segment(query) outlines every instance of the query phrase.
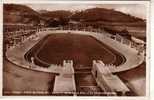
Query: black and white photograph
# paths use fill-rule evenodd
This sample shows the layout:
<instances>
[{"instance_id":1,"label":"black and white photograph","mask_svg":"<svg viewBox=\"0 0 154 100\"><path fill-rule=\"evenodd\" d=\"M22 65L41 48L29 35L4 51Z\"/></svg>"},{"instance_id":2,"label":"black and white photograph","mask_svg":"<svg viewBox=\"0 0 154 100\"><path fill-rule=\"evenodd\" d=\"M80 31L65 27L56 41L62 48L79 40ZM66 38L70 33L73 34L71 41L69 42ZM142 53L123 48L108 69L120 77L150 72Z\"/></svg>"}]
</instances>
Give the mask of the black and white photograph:
<instances>
[{"instance_id":1,"label":"black and white photograph","mask_svg":"<svg viewBox=\"0 0 154 100\"><path fill-rule=\"evenodd\" d=\"M149 5L141 3L101 3L3 3L3 61L2 80L3 84L2 89L2 95L5 96L74 96L81 97L79 96L115 97L146 97L148 94L149 88L149 68L147 59L148 53L148 32L149 27L148 23Z\"/></svg>"}]
</instances>

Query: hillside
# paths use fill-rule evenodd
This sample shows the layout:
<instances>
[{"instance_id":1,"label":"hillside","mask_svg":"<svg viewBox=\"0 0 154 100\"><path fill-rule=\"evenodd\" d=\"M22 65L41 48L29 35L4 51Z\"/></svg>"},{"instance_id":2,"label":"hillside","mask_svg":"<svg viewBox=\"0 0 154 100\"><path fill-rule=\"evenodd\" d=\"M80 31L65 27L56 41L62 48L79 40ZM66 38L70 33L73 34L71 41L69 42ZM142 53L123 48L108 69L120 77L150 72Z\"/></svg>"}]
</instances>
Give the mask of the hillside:
<instances>
[{"instance_id":1,"label":"hillside","mask_svg":"<svg viewBox=\"0 0 154 100\"><path fill-rule=\"evenodd\" d=\"M92 8L90 9L89 9L75 13L71 18L75 20L79 20L78 21L80 20L85 22L92 21L90 22L94 21L98 21L111 22L130 22L143 21L142 19L138 18L135 17L127 14L121 13L123 12L116 11L112 9L98 8Z\"/></svg>"},{"instance_id":2,"label":"hillside","mask_svg":"<svg viewBox=\"0 0 154 100\"><path fill-rule=\"evenodd\" d=\"M45 19L49 19L60 18L58 19L63 18L70 18L68 17L72 15L73 14L69 11L61 10L54 11L50 11L42 10L40 11L39 11L42 17L47 18Z\"/></svg>"},{"instance_id":3,"label":"hillside","mask_svg":"<svg viewBox=\"0 0 154 100\"><path fill-rule=\"evenodd\" d=\"M11 23L15 24L16 23L29 24L34 23L32 24L36 23L36 24L40 22L40 20L43 20L39 13L35 11L29 7L25 6L26 5L11 4L4 4L4 15L3 13L4 17L4 23Z\"/></svg>"},{"instance_id":4,"label":"hillside","mask_svg":"<svg viewBox=\"0 0 154 100\"><path fill-rule=\"evenodd\" d=\"M145 22L141 19L127 14L121 13L123 12L116 11L112 9L98 8L94 8L88 9L81 11L77 11L73 13L69 11L61 10L53 11L41 10L37 12L38 11L35 11L31 8L24 5L12 4L4 4L4 23L40 23L40 20L46 21L55 19L59 19L63 21L67 21L71 19L72 20L79 21L82 23L90 23L99 25L101 24L106 26L110 25L115 26L127 25L136 26L136 25L141 26L145 26Z\"/></svg>"},{"instance_id":5,"label":"hillside","mask_svg":"<svg viewBox=\"0 0 154 100\"><path fill-rule=\"evenodd\" d=\"M70 19L69 19L72 14L70 11L61 10L51 11L44 10L40 10L39 12L41 16L45 19L46 19L46 26L52 27L56 27L60 25L65 26L63 25L67 25Z\"/></svg>"},{"instance_id":6,"label":"hillside","mask_svg":"<svg viewBox=\"0 0 154 100\"><path fill-rule=\"evenodd\" d=\"M139 37L142 35L142 37L145 37L146 35L146 21L140 18L134 17L134 16L110 9L102 8L94 8L88 9L81 11L77 11L73 12L64 10L50 11L45 10L41 9L40 11L36 11L29 7L24 5L14 4L4 4L4 18L4 24L8 23L15 24L28 24L37 25L41 23L41 25L44 25L50 27L54 27L68 25L68 22L71 21L77 21L82 25L89 26L89 25L93 27L94 28L107 28L110 30L118 31L122 31L126 29L128 30L129 34L136 35Z\"/></svg>"},{"instance_id":7,"label":"hillside","mask_svg":"<svg viewBox=\"0 0 154 100\"><path fill-rule=\"evenodd\" d=\"M95 28L108 28L106 29L111 30L115 33L120 32L124 32L122 31L127 30L131 35L141 39L145 40L146 36L146 21L140 18L135 17L131 15L127 14L118 11L112 10L114 9L98 8L90 8L92 9L88 9L81 11L76 12L75 14L71 16L71 19L76 21L80 21L80 23L86 25L84 26L89 26L89 25Z\"/></svg>"}]
</instances>

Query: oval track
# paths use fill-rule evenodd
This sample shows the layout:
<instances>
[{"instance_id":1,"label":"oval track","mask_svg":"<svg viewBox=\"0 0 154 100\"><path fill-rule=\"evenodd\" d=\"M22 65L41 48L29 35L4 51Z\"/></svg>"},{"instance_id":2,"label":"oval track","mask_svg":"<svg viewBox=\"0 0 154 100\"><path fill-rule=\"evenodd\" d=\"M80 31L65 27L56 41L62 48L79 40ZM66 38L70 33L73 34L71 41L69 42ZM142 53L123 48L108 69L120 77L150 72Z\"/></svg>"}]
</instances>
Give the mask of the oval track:
<instances>
[{"instance_id":1,"label":"oval track","mask_svg":"<svg viewBox=\"0 0 154 100\"><path fill-rule=\"evenodd\" d=\"M76 85L77 95L104 95L102 90L98 87L96 82L91 73L92 60L95 59L100 59L104 61L104 63L109 64L110 63L117 65L119 65L125 62L125 57L118 52L107 46L93 37L91 36L86 35L68 34L53 34L51 35L45 36L42 40L25 54L25 57L29 62L32 55L35 59L35 63L39 65L40 66L46 67L50 66L50 63L61 64L64 59L73 59L75 72L75 79ZM57 58L53 55L57 55L58 53L62 54ZM48 60L48 59L56 58L57 61L54 62L54 60ZM84 94L80 94L81 91ZM43 57L47 58L45 59L41 57ZM99 94L94 94L96 93L101 93ZM59 59L60 57L63 59ZM61 53L64 52L63 54ZM87 59L90 58L92 59Z\"/></svg>"},{"instance_id":2,"label":"oval track","mask_svg":"<svg viewBox=\"0 0 154 100\"><path fill-rule=\"evenodd\" d=\"M75 35L69 36L66 34L61 34L55 35L47 36L31 49L25 54L25 56L26 60L31 61L30 57L35 57L35 63L39 65L45 67L49 66L51 64L62 64L62 61L65 59L73 59L75 66L78 65L91 66L92 64L92 60L97 59L104 61L104 63L108 64L112 64L110 63L117 65L121 64L124 62L125 62L124 56L123 56L119 53L94 38L90 36ZM59 37L64 40L61 41L56 39L60 38ZM60 49L61 49L61 51L57 51ZM50 40L46 39L49 38L50 38ZM57 37L57 38L54 37L58 36ZM59 43L59 44L56 43L60 42ZM54 60L55 59L57 60Z\"/></svg>"}]
</instances>

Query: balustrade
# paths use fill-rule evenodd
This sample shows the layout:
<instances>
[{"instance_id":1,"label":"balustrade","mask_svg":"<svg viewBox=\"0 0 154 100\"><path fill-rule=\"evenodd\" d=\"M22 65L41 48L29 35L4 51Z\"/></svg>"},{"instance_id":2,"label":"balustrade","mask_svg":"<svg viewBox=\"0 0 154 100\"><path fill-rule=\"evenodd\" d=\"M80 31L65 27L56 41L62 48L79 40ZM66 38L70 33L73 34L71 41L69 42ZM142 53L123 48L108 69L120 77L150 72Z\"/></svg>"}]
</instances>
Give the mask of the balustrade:
<instances>
[{"instance_id":1,"label":"balustrade","mask_svg":"<svg viewBox=\"0 0 154 100\"><path fill-rule=\"evenodd\" d=\"M112 38L114 40L127 46L130 48L133 48L137 50L137 51L140 50L139 45L134 42L130 40L126 39L118 34L118 33L115 35L110 34L106 32L102 29L96 29L90 28L89 30L89 27L74 27L76 28L69 26L64 26L64 27L48 28L44 28L33 30L26 30L22 31L8 32L6 30L6 38L10 36L10 35L14 37L12 39L15 37L20 36L22 33L23 37L21 35L22 40L21 38L22 41L26 39L24 38L27 38L31 35L36 33L37 32L49 31L58 30L72 30L85 31L94 32L99 34L103 34L101 35L104 36L108 38ZM25 37L24 35L28 34L26 35L29 35ZM143 49L142 52L144 51Z\"/></svg>"}]
</instances>

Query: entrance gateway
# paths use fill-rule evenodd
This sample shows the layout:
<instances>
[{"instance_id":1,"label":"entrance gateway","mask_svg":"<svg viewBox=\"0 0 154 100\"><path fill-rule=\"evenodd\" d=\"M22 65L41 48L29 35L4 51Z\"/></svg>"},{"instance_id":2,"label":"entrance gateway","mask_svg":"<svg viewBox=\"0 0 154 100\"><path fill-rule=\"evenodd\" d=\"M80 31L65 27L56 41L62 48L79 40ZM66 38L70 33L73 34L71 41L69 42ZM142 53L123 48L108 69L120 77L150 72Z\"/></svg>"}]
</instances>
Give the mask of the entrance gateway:
<instances>
[{"instance_id":1,"label":"entrance gateway","mask_svg":"<svg viewBox=\"0 0 154 100\"><path fill-rule=\"evenodd\" d=\"M128 88L120 79L117 75L114 75L111 73L109 68L112 67L113 67L113 65L109 66L104 64L101 60L94 60L93 63L92 70L91 68L91 73L93 76L96 82L98 87L100 87L102 93L103 91L104 95L128 95L130 94L130 90ZM59 74L61 75L57 75L55 79L54 90L53 89L53 94L69 94L76 95L77 88L75 82L75 74L73 66L73 61L71 60L67 60L69 61L64 60L63 62L63 66L61 72ZM116 86L114 85L117 84ZM89 87L91 87L90 85Z\"/></svg>"}]
</instances>

